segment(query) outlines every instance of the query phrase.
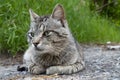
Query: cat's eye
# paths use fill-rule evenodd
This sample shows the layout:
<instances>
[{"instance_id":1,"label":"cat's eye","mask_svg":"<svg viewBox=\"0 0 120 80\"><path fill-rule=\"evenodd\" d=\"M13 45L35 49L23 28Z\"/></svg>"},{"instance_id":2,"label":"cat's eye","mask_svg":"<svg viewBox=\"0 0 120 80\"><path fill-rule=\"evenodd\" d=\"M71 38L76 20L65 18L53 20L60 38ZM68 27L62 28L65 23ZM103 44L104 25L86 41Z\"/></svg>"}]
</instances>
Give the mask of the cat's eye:
<instances>
[{"instance_id":1,"label":"cat's eye","mask_svg":"<svg viewBox=\"0 0 120 80\"><path fill-rule=\"evenodd\" d=\"M33 32L29 32L28 35L28 36L32 38L33 36L34 38L34 33Z\"/></svg>"},{"instance_id":2,"label":"cat's eye","mask_svg":"<svg viewBox=\"0 0 120 80\"><path fill-rule=\"evenodd\" d=\"M42 34L47 37L51 35L52 33L52 31L46 31Z\"/></svg>"}]
</instances>

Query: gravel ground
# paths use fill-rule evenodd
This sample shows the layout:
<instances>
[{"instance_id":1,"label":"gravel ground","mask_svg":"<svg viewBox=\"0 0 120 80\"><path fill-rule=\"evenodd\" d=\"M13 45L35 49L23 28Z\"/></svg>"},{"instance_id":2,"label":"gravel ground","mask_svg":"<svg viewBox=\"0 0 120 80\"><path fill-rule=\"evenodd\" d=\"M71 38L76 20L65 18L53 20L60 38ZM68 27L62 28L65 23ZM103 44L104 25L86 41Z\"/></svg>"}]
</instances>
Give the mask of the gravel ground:
<instances>
[{"instance_id":1,"label":"gravel ground","mask_svg":"<svg viewBox=\"0 0 120 80\"><path fill-rule=\"evenodd\" d=\"M1 62L0 65L0 80L120 80L120 50L107 50L103 48L105 47L101 46L84 46L84 50L83 48L85 59L86 65L86 69L81 72L75 74L69 75L32 75L26 72L18 72L16 69L19 64L19 62L16 62L9 59L9 63L13 63L11 64L3 65L4 62L4 64L8 62L7 60L0 61Z\"/></svg>"}]
</instances>

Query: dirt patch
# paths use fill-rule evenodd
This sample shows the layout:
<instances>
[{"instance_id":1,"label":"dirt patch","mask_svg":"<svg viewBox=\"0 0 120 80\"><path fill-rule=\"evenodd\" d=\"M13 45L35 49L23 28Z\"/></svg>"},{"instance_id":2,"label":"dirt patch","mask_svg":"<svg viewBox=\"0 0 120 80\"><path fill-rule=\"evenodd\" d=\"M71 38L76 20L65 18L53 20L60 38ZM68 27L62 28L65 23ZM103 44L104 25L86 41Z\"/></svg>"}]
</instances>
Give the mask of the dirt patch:
<instances>
[{"instance_id":1,"label":"dirt patch","mask_svg":"<svg viewBox=\"0 0 120 80\"><path fill-rule=\"evenodd\" d=\"M16 70L17 66L21 64L22 62L21 63L22 59L22 56L16 57L17 58L13 58L1 59L0 57L0 80L120 80L120 50L105 50L103 46L84 46L84 50L83 48L85 59L86 65L86 69L81 72L75 74L69 75L33 75L26 72L19 72Z\"/></svg>"}]
</instances>

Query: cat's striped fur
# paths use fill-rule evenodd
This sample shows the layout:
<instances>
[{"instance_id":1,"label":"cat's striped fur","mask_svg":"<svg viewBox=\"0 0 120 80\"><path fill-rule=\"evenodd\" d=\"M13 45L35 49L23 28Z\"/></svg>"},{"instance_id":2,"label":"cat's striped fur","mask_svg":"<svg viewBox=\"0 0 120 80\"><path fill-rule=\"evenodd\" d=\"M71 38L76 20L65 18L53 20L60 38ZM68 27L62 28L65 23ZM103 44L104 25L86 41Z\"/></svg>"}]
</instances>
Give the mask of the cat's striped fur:
<instances>
[{"instance_id":1,"label":"cat's striped fur","mask_svg":"<svg viewBox=\"0 0 120 80\"><path fill-rule=\"evenodd\" d=\"M30 11L30 16L31 20L30 29L28 32L28 37L29 47L26 51L23 58L24 58L24 61L28 68L28 72L35 74L38 74L46 72L46 74L56 74L54 73L63 74L71 74L82 70L86 67L85 66L83 58L83 54L81 50L81 48L79 44L74 38L71 33L68 27L67 21L65 17L65 14L63 8L60 4L57 4L54 9L51 15L49 16L39 16L31 10Z\"/></svg>"}]
</instances>

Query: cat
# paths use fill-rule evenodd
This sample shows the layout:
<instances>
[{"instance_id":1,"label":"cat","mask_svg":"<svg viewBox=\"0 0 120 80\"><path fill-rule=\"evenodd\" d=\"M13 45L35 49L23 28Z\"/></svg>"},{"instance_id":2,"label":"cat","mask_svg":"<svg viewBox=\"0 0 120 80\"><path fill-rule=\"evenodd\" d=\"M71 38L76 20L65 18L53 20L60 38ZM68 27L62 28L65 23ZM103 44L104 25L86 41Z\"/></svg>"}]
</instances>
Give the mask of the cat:
<instances>
[{"instance_id":1,"label":"cat","mask_svg":"<svg viewBox=\"0 0 120 80\"><path fill-rule=\"evenodd\" d=\"M31 19L30 29L27 34L28 34L27 40L28 38L29 47L26 51L23 57L23 61L25 62L27 68L23 68L25 69L29 70L27 71L33 74L40 74L44 73L49 74L70 74L78 72L84 69L85 68L85 64L83 54L81 47L77 41L75 40L70 31L68 25L65 15L64 9L62 5L61 4L57 4L53 10L52 14L48 16L40 16L38 15L30 9L29 11L30 13L30 21Z\"/></svg>"}]
</instances>

